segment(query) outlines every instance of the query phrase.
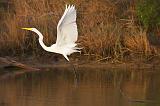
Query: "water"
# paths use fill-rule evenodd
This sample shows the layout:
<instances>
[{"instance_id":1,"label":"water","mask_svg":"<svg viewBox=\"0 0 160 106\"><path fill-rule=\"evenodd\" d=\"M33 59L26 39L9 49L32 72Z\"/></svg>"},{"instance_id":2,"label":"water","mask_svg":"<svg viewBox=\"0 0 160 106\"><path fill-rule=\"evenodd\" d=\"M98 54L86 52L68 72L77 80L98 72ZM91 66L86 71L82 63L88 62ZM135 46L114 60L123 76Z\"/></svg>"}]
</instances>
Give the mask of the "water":
<instances>
[{"instance_id":1,"label":"water","mask_svg":"<svg viewBox=\"0 0 160 106\"><path fill-rule=\"evenodd\" d=\"M40 72L36 72L21 74L14 76L4 77L4 73L5 74L9 72L0 73L0 106L160 106L160 72L157 70L129 70L107 69L100 70L96 69L95 70L89 69L78 69L76 75L72 70L62 69L55 69L53 70Z\"/></svg>"}]
</instances>

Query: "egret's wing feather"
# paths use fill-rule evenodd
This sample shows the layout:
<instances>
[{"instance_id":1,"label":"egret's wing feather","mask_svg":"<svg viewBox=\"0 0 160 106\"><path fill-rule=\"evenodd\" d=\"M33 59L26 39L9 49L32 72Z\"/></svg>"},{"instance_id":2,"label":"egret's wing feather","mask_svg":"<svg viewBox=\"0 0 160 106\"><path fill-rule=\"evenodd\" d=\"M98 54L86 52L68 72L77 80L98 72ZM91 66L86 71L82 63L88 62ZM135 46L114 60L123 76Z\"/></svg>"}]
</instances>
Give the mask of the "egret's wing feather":
<instances>
[{"instance_id":1,"label":"egret's wing feather","mask_svg":"<svg viewBox=\"0 0 160 106\"><path fill-rule=\"evenodd\" d=\"M78 34L76 20L76 13L75 6L72 5L71 7L70 4L67 8L67 5L63 15L60 20L57 27L57 37L56 44L59 46L61 46L69 44L74 44L77 40Z\"/></svg>"}]
</instances>

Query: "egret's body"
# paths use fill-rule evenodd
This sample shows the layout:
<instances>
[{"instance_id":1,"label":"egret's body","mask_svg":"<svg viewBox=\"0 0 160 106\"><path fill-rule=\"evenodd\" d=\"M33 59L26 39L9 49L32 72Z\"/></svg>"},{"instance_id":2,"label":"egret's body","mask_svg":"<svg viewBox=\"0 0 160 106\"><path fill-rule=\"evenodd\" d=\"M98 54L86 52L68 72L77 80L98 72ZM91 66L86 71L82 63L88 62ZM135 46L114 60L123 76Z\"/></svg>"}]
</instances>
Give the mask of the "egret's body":
<instances>
[{"instance_id":1,"label":"egret's body","mask_svg":"<svg viewBox=\"0 0 160 106\"><path fill-rule=\"evenodd\" d=\"M69 4L68 8L66 4L66 8L63 15L59 21L57 27L57 38L56 43L52 45L49 47L46 46L43 41L43 35L35 28L21 28L24 29L29 30L34 32L38 34L36 35L39 35L39 42L43 49L49 52L53 52L56 53L61 54L69 61L68 57L66 56L69 55L75 52L80 52L79 49L81 49L75 46L78 44L74 43L77 41L78 35L76 20L76 13L75 6L70 6Z\"/></svg>"}]
</instances>

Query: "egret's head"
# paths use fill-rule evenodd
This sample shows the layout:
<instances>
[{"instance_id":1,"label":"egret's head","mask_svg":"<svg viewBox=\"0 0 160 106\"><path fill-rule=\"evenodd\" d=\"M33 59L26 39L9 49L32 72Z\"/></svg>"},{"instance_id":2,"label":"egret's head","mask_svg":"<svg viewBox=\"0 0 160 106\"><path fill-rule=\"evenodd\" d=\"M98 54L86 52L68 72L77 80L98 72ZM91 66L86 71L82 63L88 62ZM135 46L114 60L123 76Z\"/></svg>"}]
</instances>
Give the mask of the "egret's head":
<instances>
[{"instance_id":1,"label":"egret's head","mask_svg":"<svg viewBox=\"0 0 160 106\"><path fill-rule=\"evenodd\" d=\"M40 32L35 28L22 28L20 29L32 31L38 34Z\"/></svg>"},{"instance_id":2,"label":"egret's head","mask_svg":"<svg viewBox=\"0 0 160 106\"><path fill-rule=\"evenodd\" d=\"M32 31L36 28L21 28L25 30L27 30Z\"/></svg>"},{"instance_id":3,"label":"egret's head","mask_svg":"<svg viewBox=\"0 0 160 106\"><path fill-rule=\"evenodd\" d=\"M43 35L35 28L23 28L21 29L32 31L38 34L39 36L39 38L43 39Z\"/></svg>"}]
</instances>

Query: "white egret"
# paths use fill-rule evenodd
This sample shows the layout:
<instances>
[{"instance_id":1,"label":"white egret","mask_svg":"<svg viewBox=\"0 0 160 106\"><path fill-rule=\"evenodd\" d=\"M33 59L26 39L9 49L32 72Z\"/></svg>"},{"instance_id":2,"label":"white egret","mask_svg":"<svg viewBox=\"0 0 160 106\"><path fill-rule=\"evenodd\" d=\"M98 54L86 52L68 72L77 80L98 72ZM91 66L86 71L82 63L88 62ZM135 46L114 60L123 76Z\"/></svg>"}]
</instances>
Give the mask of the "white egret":
<instances>
[{"instance_id":1,"label":"white egret","mask_svg":"<svg viewBox=\"0 0 160 106\"><path fill-rule=\"evenodd\" d=\"M21 28L23 29L32 31L38 34L39 36L39 42L43 49L49 52L53 52L55 53L62 54L69 62L69 58L66 56L69 55L75 52L80 52L79 49L81 48L76 47L77 44L76 43L78 36L77 26L76 21L76 10L74 5L68 6L66 4L66 8L61 18L58 23L57 28L57 38L56 43L52 45L49 47L46 46L43 41L43 35L35 28Z\"/></svg>"}]
</instances>

